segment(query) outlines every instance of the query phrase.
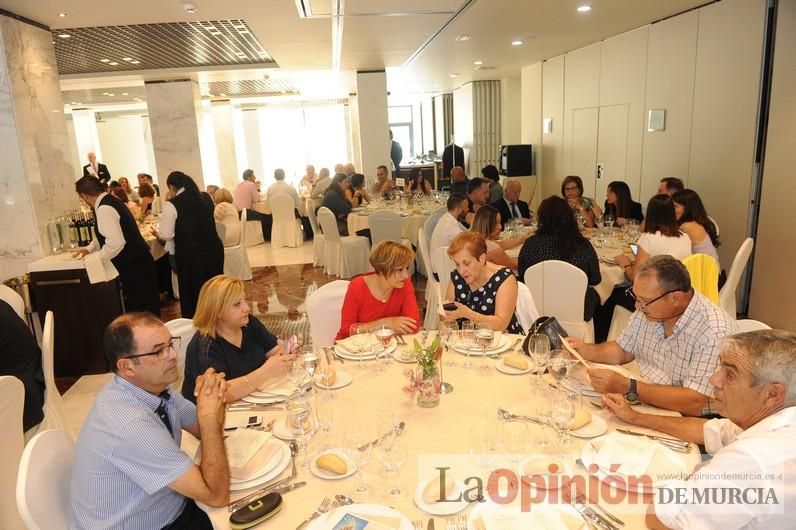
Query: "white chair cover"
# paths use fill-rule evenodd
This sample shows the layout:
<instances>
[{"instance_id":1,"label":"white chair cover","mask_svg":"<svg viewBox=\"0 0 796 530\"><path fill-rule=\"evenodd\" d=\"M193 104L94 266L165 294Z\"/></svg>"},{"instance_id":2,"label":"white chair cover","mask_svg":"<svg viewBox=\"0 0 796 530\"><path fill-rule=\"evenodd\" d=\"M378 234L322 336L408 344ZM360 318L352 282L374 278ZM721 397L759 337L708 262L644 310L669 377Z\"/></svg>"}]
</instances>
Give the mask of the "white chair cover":
<instances>
[{"instance_id":1,"label":"white chair cover","mask_svg":"<svg viewBox=\"0 0 796 530\"><path fill-rule=\"evenodd\" d=\"M246 244L248 236L246 231L247 219L247 209L241 210L240 227L240 240L237 245L224 248L224 274L233 278L241 280L252 280L252 275L251 270L246 249Z\"/></svg>"},{"instance_id":2,"label":"white chair cover","mask_svg":"<svg viewBox=\"0 0 796 530\"><path fill-rule=\"evenodd\" d=\"M273 223L271 237L271 244L274 249L285 247L296 248L303 244L304 237L301 223L295 216L295 208L292 197L288 195L276 195L268 199L269 205L272 211L273 219Z\"/></svg>"},{"instance_id":3,"label":"white chair cover","mask_svg":"<svg viewBox=\"0 0 796 530\"><path fill-rule=\"evenodd\" d=\"M325 264L327 274L335 275L344 279L348 279L354 276L368 272L371 268L369 262L370 246L366 237L358 236L340 237L334 214L327 207L323 207L318 210L318 221L323 231L325 238Z\"/></svg>"},{"instance_id":4,"label":"white chair cover","mask_svg":"<svg viewBox=\"0 0 796 530\"><path fill-rule=\"evenodd\" d=\"M741 319L736 321L738 332L746 332L773 329L768 325L759 321L751 319Z\"/></svg>"},{"instance_id":5,"label":"white chair cover","mask_svg":"<svg viewBox=\"0 0 796 530\"><path fill-rule=\"evenodd\" d=\"M368 223L371 233L371 243L373 247L383 240L398 242L411 249L412 245L411 241L402 237L401 233L402 227L400 215L392 211L386 210L378 210L368 216ZM413 277L415 270L413 261L410 265L409 275Z\"/></svg>"},{"instance_id":6,"label":"white chair cover","mask_svg":"<svg viewBox=\"0 0 796 530\"><path fill-rule=\"evenodd\" d=\"M47 311L42 332L42 368L45 381L44 409L44 418L39 427L39 431L47 429L57 429L65 431L73 435L66 415L62 397L56 386L54 378L54 316L52 311Z\"/></svg>"},{"instance_id":7,"label":"white chair cover","mask_svg":"<svg viewBox=\"0 0 796 530\"><path fill-rule=\"evenodd\" d=\"M570 335L593 341L594 333L593 321L585 322L583 318L584 311L585 295L588 284L587 276L582 270L567 262L556 260L548 260L537 264L527 269L524 276L524 282L529 288L537 307L543 316L555 316Z\"/></svg>"},{"instance_id":8,"label":"white chair cover","mask_svg":"<svg viewBox=\"0 0 796 530\"><path fill-rule=\"evenodd\" d=\"M24 530L25 526L18 512L15 499L17 472L23 452L24 445L23 424L24 386L20 380L12 376L0 376L0 425L4 426L0 437L0 466L2 470L0 474L0 527L4 530Z\"/></svg>"},{"instance_id":9,"label":"white chair cover","mask_svg":"<svg viewBox=\"0 0 796 530\"><path fill-rule=\"evenodd\" d=\"M527 334L534 322L538 319L540 315L530 290L524 283L518 281L518 297L515 312L518 322L525 332Z\"/></svg>"},{"instance_id":10,"label":"white chair cover","mask_svg":"<svg viewBox=\"0 0 796 530\"><path fill-rule=\"evenodd\" d=\"M332 346L336 335L341 325L341 311L344 298L350 282L346 280L336 280L324 285L313 292L306 300L306 309L310 324L310 331L314 346L325 347Z\"/></svg>"},{"instance_id":11,"label":"white chair cover","mask_svg":"<svg viewBox=\"0 0 796 530\"><path fill-rule=\"evenodd\" d=\"M226 224L220 221L216 220L215 223L217 234L223 243L225 247L233 245L235 243L230 241L228 242L226 237L227 235L227 229Z\"/></svg>"},{"instance_id":12,"label":"white chair cover","mask_svg":"<svg viewBox=\"0 0 796 530\"><path fill-rule=\"evenodd\" d=\"M438 271L439 282L442 296L445 296L451 272L455 269L455 264L447 253L448 247L444 246L431 250L431 265L432 269Z\"/></svg>"},{"instance_id":13,"label":"white chair cover","mask_svg":"<svg viewBox=\"0 0 796 530\"><path fill-rule=\"evenodd\" d=\"M46 430L36 435L26 446L20 462L16 490L16 502L21 516L29 530L66 530L69 526L71 477L74 458L74 442L67 432L57 430Z\"/></svg>"},{"instance_id":14,"label":"white chair cover","mask_svg":"<svg viewBox=\"0 0 796 530\"><path fill-rule=\"evenodd\" d=\"M307 208L307 213L313 233L313 266L325 266L325 251L324 246L325 238L318 224L313 201L308 201Z\"/></svg>"},{"instance_id":15,"label":"white chair cover","mask_svg":"<svg viewBox=\"0 0 796 530\"><path fill-rule=\"evenodd\" d=\"M166 326L169 330L172 337L180 337L180 347L177 353L177 366L179 374L179 379L170 386L176 391L180 393L185 373L185 359L187 347L194 335L196 330L191 319L183 318L178 318L170 321L166 322Z\"/></svg>"},{"instance_id":16,"label":"white chair cover","mask_svg":"<svg viewBox=\"0 0 796 530\"><path fill-rule=\"evenodd\" d=\"M424 329L437 329L439 322L438 308L441 287L440 282L436 281L431 273L431 261L429 251L429 241L424 228L418 229L418 253L421 270L426 276L427 280L425 293L426 305L426 312L424 320Z\"/></svg>"},{"instance_id":17,"label":"white chair cover","mask_svg":"<svg viewBox=\"0 0 796 530\"><path fill-rule=\"evenodd\" d=\"M612 317L611 323L607 337L607 341L614 341L618 339L627 326L632 315L632 312L621 306L617 305L614 309Z\"/></svg>"},{"instance_id":18,"label":"white chair cover","mask_svg":"<svg viewBox=\"0 0 796 530\"><path fill-rule=\"evenodd\" d=\"M754 246L754 238L748 238L744 240L735 256L728 273L726 282L719 292L719 306L734 318L737 314L736 299L736 292L739 282L747 264Z\"/></svg>"},{"instance_id":19,"label":"white chair cover","mask_svg":"<svg viewBox=\"0 0 796 530\"><path fill-rule=\"evenodd\" d=\"M264 235L262 229L262 224L260 220L254 219L256 220L249 220L241 226L242 232L245 232L245 246L254 246L265 243Z\"/></svg>"},{"instance_id":20,"label":"white chair cover","mask_svg":"<svg viewBox=\"0 0 796 530\"><path fill-rule=\"evenodd\" d=\"M423 247L421 241L425 241L425 258L423 252L418 251L418 270L427 278L432 278L431 274L432 270L430 259L431 255L430 248L430 242L434 229L442 215L447 211L444 207L433 212L429 218L425 222L421 230L422 236L418 234L418 247ZM428 290L425 298L428 302Z\"/></svg>"},{"instance_id":21,"label":"white chair cover","mask_svg":"<svg viewBox=\"0 0 796 530\"><path fill-rule=\"evenodd\" d=\"M20 318L26 321L25 310L25 303L21 296L15 291L6 285L0 284L0 300L2 300L9 304L13 310L17 313Z\"/></svg>"},{"instance_id":22,"label":"white chair cover","mask_svg":"<svg viewBox=\"0 0 796 530\"><path fill-rule=\"evenodd\" d=\"M721 235L720 234L720 228L716 220L710 216L708 216L708 218L714 226L715 227L716 235L717 236Z\"/></svg>"}]
</instances>

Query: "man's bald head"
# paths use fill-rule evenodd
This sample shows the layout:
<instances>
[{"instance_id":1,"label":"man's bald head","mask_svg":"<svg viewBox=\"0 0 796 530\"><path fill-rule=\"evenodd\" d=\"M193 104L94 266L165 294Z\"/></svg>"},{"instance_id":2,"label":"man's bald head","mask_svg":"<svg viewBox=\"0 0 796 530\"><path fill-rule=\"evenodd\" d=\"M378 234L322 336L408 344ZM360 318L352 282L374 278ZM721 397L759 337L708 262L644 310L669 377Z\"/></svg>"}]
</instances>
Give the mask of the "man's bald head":
<instances>
[{"instance_id":1,"label":"man's bald head","mask_svg":"<svg viewBox=\"0 0 796 530\"><path fill-rule=\"evenodd\" d=\"M464 169L460 166L456 166L451 169L450 177L452 181L457 182L461 182L465 177Z\"/></svg>"}]
</instances>

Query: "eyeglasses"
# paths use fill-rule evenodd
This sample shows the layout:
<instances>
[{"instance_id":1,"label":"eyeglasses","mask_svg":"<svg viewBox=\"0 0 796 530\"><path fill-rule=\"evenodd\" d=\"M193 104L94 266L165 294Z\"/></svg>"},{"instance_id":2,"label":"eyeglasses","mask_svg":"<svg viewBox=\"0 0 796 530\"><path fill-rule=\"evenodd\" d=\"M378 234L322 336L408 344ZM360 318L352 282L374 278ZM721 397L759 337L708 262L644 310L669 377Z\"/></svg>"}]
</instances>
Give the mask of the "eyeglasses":
<instances>
[{"instance_id":1,"label":"eyeglasses","mask_svg":"<svg viewBox=\"0 0 796 530\"><path fill-rule=\"evenodd\" d=\"M638 309L642 311L646 310L648 306L670 294L676 292L681 292L681 290L677 289L670 290L665 292L652 300L646 301L639 299L634 292L632 287L629 287L625 292L631 297L632 297L638 307Z\"/></svg>"},{"instance_id":2,"label":"eyeglasses","mask_svg":"<svg viewBox=\"0 0 796 530\"><path fill-rule=\"evenodd\" d=\"M128 356L122 357L125 359L134 359L149 356L157 356L159 360L165 359L168 355L171 350L177 351L180 347L180 343L181 337L171 337L169 341L163 346L157 350L147 353L139 354Z\"/></svg>"},{"instance_id":3,"label":"eyeglasses","mask_svg":"<svg viewBox=\"0 0 796 530\"><path fill-rule=\"evenodd\" d=\"M564 191L575 191L581 189L577 186L566 186L564 189Z\"/></svg>"}]
</instances>

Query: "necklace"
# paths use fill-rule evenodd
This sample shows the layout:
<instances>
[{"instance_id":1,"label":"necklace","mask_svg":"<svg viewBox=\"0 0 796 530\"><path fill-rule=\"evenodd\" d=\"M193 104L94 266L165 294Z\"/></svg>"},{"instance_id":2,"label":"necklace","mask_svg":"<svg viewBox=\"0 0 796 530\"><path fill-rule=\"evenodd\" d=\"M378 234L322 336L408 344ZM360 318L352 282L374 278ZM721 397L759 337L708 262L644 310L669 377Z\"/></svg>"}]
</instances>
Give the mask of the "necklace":
<instances>
[{"instance_id":1,"label":"necklace","mask_svg":"<svg viewBox=\"0 0 796 530\"><path fill-rule=\"evenodd\" d=\"M378 301L382 303L386 303L389 299L393 290L393 288L389 286L386 288L381 288L379 280L374 278L374 282L369 286L372 294Z\"/></svg>"}]
</instances>

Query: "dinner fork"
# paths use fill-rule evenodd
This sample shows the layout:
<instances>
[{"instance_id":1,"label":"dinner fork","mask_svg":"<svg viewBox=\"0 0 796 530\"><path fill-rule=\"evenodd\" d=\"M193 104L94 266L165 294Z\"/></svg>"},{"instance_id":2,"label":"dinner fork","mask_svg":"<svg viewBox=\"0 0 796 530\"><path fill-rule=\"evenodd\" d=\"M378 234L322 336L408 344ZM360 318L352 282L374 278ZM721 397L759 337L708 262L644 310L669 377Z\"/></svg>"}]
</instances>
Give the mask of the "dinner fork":
<instances>
[{"instance_id":1,"label":"dinner fork","mask_svg":"<svg viewBox=\"0 0 796 530\"><path fill-rule=\"evenodd\" d=\"M423 530L422 525L422 521L420 520L413 520L412 522L414 529L415 530Z\"/></svg>"},{"instance_id":2,"label":"dinner fork","mask_svg":"<svg viewBox=\"0 0 796 530\"><path fill-rule=\"evenodd\" d=\"M331 503L331 497L325 497L318 507L318 509L296 527L296 530L299 530L305 526L310 522L328 511Z\"/></svg>"},{"instance_id":3,"label":"dinner fork","mask_svg":"<svg viewBox=\"0 0 796 530\"><path fill-rule=\"evenodd\" d=\"M457 516L457 520L459 525L459 530L468 530L468 523L467 518L465 515L461 514Z\"/></svg>"}]
</instances>

